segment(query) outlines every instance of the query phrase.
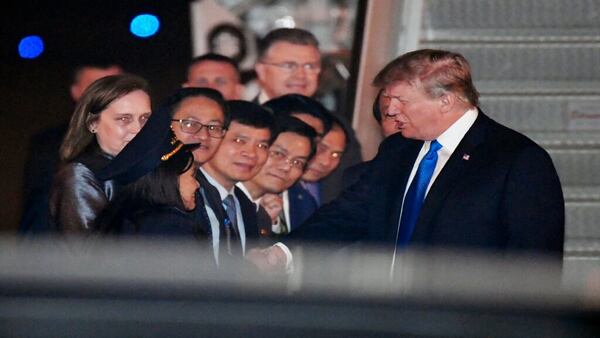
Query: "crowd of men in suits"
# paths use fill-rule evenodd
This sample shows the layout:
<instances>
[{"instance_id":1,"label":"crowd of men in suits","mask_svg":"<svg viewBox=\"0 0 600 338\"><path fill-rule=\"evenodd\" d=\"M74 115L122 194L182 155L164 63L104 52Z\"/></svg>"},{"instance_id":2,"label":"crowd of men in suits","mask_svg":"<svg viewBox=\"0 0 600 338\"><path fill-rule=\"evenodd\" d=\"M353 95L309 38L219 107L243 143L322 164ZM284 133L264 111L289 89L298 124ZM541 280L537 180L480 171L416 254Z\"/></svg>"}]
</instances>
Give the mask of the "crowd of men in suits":
<instances>
[{"instance_id":1,"label":"crowd of men in suits","mask_svg":"<svg viewBox=\"0 0 600 338\"><path fill-rule=\"evenodd\" d=\"M205 113L174 105L170 112L173 132L182 143L199 143L193 158L199 165L196 176L201 188L199 195L208 212L201 215L218 227L231 221L243 256L263 270L283 269L292 265L295 247L302 241L332 241L338 243L374 243L389 249L392 267L397 253L410 247L453 247L502 251L532 251L562 256L564 234L564 202L560 182L550 157L543 149L526 137L494 121L479 109L479 95L472 81L470 67L463 55L443 50L419 50L399 56L380 71L372 83L380 91L373 105L373 113L386 137L374 159L360 164L360 151L353 132L347 122L331 113L313 97L318 87L321 59L317 40L310 32L299 29L277 29L261 40L255 71L261 90L252 102L240 100L243 89L237 64L225 56L209 54L192 59L177 104L195 104L187 98L206 102L206 95L195 96L192 87L215 88L228 102L227 131L209 129ZM26 196L39 198L28 201L21 228L29 231L46 224L49 183L47 179ZM271 246L252 248L246 246L246 239L269 238L279 242ZM78 80L88 71L95 71L99 77L114 66L80 68ZM42 174L47 178L55 169L51 168ZM32 159L31 166L44 167Z\"/></svg>"}]
</instances>

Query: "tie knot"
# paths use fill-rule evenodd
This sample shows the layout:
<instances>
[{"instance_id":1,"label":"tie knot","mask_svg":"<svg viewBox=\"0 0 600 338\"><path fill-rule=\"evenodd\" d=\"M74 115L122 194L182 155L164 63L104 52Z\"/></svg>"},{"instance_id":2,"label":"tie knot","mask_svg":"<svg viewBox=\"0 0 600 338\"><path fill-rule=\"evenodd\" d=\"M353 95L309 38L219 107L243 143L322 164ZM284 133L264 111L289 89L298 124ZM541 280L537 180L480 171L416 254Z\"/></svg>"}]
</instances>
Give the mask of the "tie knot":
<instances>
[{"instance_id":1,"label":"tie knot","mask_svg":"<svg viewBox=\"0 0 600 338\"><path fill-rule=\"evenodd\" d=\"M223 201L223 202L227 209L233 208L235 207L235 203L233 195L229 194Z\"/></svg>"},{"instance_id":2,"label":"tie knot","mask_svg":"<svg viewBox=\"0 0 600 338\"><path fill-rule=\"evenodd\" d=\"M442 145L436 140L432 140L430 144L430 147L426 155L426 158L434 153L435 153L442 148Z\"/></svg>"}]
</instances>

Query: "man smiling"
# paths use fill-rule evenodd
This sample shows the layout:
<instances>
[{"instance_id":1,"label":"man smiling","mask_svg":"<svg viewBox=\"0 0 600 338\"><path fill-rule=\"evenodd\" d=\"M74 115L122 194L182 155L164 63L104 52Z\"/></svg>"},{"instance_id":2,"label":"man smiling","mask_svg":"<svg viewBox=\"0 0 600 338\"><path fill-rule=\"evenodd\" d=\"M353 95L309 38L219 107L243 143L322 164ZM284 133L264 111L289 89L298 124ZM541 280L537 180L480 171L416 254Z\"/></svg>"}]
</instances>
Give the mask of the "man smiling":
<instances>
[{"instance_id":1,"label":"man smiling","mask_svg":"<svg viewBox=\"0 0 600 338\"><path fill-rule=\"evenodd\" d=\"M284 115L277 118L276 123L277 136L270 148L267 161L258 174L251 179L242 183L238 183L239 187L246 192L250 199L264 208L270 217L273 225L272 231L278 234L287 233L291 229L286 225L291 224L289 216L289 205L287 197L287 189L300 179L308 162L314 154L316 149L316 133L312 127L293 117Z\"/></svg>"},{"instance_id":2,"label":"man smiling","mask_svg":"<svg viewBox=\"0 0 600 338\"><path fill-rule=\"evenodd\" d=\"M269 148L272 141L273 129L273 119L269 112L258 105L246 101L234 100L227 102L231 118L231 122L222 142L213 157L200 168L197 177L203 189L204 197L216 219L211 220L211 224L217 223L216 228L212 230L213 238L213 246L222 247L220 238L215 233L223 234L226 230L232 232L231 238L226 238L228 248L235 247L227 252L232 256L236 256L235 251L245 252L246 244L246 239L259 239L259 226L257 218L256 207L235 184L240 181L245 181L255 176L267 160Z\"/></svg>"}]
</instances>

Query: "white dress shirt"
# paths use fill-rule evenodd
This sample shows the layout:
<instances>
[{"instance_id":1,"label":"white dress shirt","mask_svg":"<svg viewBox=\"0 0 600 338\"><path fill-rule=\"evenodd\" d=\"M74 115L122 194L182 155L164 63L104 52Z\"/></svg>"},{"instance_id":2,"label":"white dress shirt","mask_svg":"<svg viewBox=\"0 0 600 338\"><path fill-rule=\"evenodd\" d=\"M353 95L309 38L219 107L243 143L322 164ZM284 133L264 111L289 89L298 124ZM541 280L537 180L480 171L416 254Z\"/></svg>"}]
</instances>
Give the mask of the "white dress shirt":
<instances>
[{"instance_id":1,"label":"white dress shirt","mask_svg":"<svg viewBox=\"0 0 600 338\"><path fill-rule=\"evenodd\" d=\"M240 204L234 192L235 186L228 190L219 183L209 174L202 168L200 169L209 183L215 187L219 193L222 202L230 194L233 196L236 207L236 214L238 230L243 253L245 254L246 237L244 223ZM218 264L219 239L220 229L219 223L214 212L206 202L207 211L211 225L213 245L213 250ZM215 221L211 220L211 212ZM206 196L204 196L205 200L206 201ZM225 205L223 205L224 209Z\"/></svg>"},{"instance_id":2,"label":"white dress shirt","mask_svg":"<svg viewBox=\"0 0 600 338\"><path fill-rule=\"evenodd\" d=\"M432 176L426 191L425 197L435 180L464 136L474 123L478 115L478 110L475 108L469 110L436 139L443 147L438 151L438 159ZM425 141L415 161L405 189L404 196L406 194L421 161L429 149L430 147L431 141Z\"/></svg>"},{"instance_id":3,"label":"white dress shirt","mask_svg":"<svg viewBox=\"0 0 600 338\"><path fill-rule=\"evenodd\" d=\"M430 180L424 197L426 197L432 185L455 150L475 121L478 115L477 107L467 111L445 131L435 139L443 146L437 151L438 159L434 171ZM401 210L397 223L396 240L398 240L400 224L402 217L404 202L407 193L417 171L420 163L423 158L429 150L431 145L431 141L425 141L415 161L405 188ZM395 248L390 272L391 276L395 265L396 253L397 248Z\"/></svg>"}]
</instances>

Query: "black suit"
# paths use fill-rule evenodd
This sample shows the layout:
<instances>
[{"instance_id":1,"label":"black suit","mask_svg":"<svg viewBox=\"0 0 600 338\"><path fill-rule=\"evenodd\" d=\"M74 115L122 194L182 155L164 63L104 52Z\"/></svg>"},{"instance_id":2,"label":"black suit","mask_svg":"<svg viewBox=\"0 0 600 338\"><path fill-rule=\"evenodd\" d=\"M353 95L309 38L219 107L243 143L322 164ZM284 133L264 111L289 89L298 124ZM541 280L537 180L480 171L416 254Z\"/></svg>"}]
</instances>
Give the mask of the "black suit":
<instances>
[{"instance_id":1,"label":"black suit","mask_svg":"<svg viewBox=\"0 0 600 338\"><path fill-rule=\"evenodd\" d=\"M411 240L410 245L433 247L473 248L499 250L531 250L562 255L564 232L564 201L557 173L547 152L526 137L495 122L480 112L478 118L466 134L437 177L426 197ZM322 208L296 232L291 234L291 238L338 241L361 241L384 244L394 247L403 196L410 173L423 142L405 139L400 135L394 135L384 141L377 156L369 165L369 175L363 175L358 183L345 190L338 199Z\"/></svg>"},{"instance_id":2,"label":"black suit","mask_svg":"<svg viewBox=\"0 0 600 338\"><path fill-rule=\"evenodd\" d=\"M251 201L247 197L237 186L234 190L235 195L239 202L247 241L254 241L258 240L260 235L258 221L256 205ZM204 189L206 195L207 201L205 201L211 208L219 221L221 228L223 225L226 217L226 213L222 203L221 197L217 188L210 184L202 172L198 170L195 178L200 182L201 188Z\"/></svg>"}]
</instances>

